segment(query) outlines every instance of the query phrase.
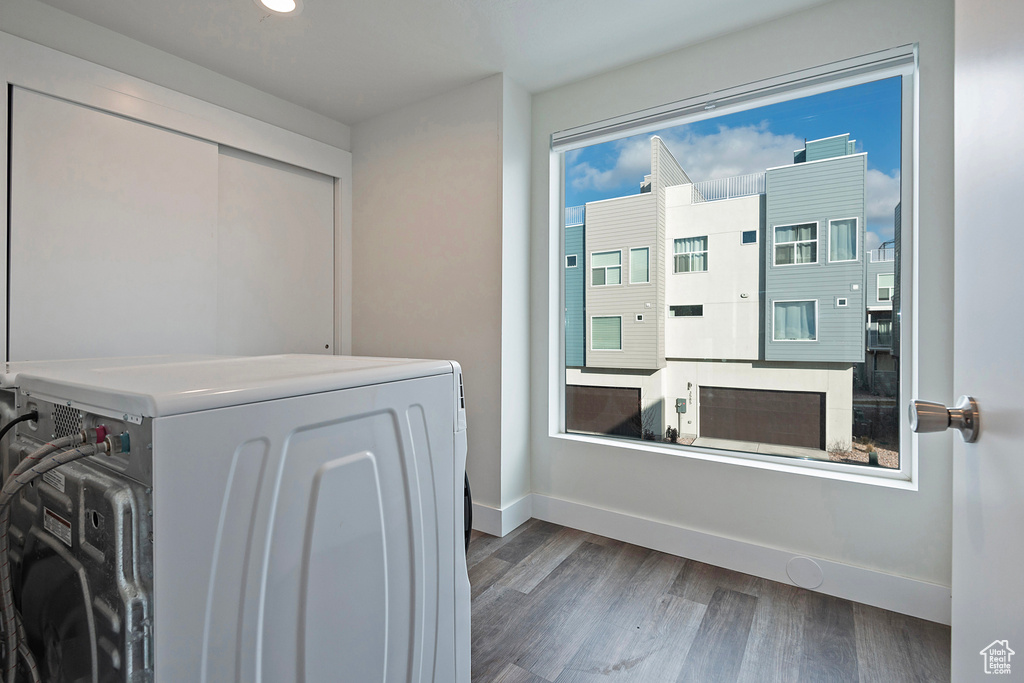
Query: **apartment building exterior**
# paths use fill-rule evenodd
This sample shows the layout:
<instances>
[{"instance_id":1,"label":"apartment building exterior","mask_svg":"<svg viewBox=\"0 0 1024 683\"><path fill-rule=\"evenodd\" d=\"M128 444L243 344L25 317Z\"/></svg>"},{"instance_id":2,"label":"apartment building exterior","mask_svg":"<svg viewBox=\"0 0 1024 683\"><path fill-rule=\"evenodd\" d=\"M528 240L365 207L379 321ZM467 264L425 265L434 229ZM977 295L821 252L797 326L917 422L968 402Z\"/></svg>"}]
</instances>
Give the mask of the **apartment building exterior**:
<instances>
[{"instance_id":1,"label":"apartment building exterior","mask_svg":"<svg viewBox=\"0 0 1024 683\"><path fill-rule=\"evenodd\" d=\"M794 163L749 176L694 184L658 137L651 138L652 171L639 194L589 203L575 209L574 225L566 224L566 397L568 430L660 438L670 426L685 438L703 439L705 444L745 450L767 444L821 451L831 447L848 448L852 437L854 364L864 364L869 337L866 313L870 306L877 315L874 342L888 301L879 301L877 283L891 261L872 261L864 249L866 154L857 154L847 134L810 142L794 153ZM574 256L577 270L570 275L568 259Z\"/></svg>"}]
</instances>

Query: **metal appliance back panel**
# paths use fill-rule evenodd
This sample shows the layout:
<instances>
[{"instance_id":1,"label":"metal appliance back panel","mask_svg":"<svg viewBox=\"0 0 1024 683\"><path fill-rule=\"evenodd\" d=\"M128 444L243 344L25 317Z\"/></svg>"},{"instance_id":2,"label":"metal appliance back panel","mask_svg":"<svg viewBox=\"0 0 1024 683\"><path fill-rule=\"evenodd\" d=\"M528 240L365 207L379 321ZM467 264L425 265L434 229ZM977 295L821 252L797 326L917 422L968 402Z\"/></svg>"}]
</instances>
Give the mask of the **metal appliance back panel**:
<instances>
[{"instance_id":1,"label":"metal appliance back panel","mask_svg":"<svg viewBox=\"0 0 1024 683\"><path fill-rule=\"evenodd\" d=\"M4 450L3 470L6 476L29 453L69 428L105 425L111 433L129 432L132 452L117 456L93 456L58 467L24 488L13 501L10 530L12 570L16 602L22 613L29 642L47 681L94 681L98 683L147 683L153 676L153 578L152 491L151 422L135 425L18 395L18 414L30 409L39 410L39 421L19 424L9 447Z\"/></svg>"}]
</instances>

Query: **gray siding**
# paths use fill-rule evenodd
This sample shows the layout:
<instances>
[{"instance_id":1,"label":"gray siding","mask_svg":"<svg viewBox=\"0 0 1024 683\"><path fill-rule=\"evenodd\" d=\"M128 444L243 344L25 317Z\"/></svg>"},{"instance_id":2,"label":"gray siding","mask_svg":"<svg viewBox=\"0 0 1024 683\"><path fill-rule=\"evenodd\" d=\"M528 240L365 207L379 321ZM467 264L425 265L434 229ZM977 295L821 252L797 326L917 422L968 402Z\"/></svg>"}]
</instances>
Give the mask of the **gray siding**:
<instances>
[{"instance_id":1,"label":"gray siding","mask_svg":"<svg viewBox=\"0 0 1024 683\"><path fill-rule=\"evenodd\" d=\"M576 268L564 268L565 261L563 258L565 297L565 364L569 367L582 367L585 362L585 345L584 318L585 314L584 295L586 260L584 249L584 225L566 226L564 256L575 255L577 264Z\"/></svg>"},{"instance_id":2,"label":"gray siding","mask_svg":"<svg viewBox=\"0 0 1024 683\"><path fill-rule=\"evenodd\" d=\"M865 350L865 258L864 245L866 156L861 154L799 164L768 170L766 180L765 280L765 361L844 362L863 362ZM808 342L773 342L774 301L813 300L818 301L817 340ZM774 266L774 226L812 222L818 223L818 263L780 266ZM828 263L828 220L854 217L858 219L858 260L853 262ZM837 297L847 298L848 306L841 308L836 306Z\"/></svg>"},{"instance_id":3,"label":"gray siding","mask_svg":"<svg viewBox=\"0 0 1024 683\"><path fill-rule=\"evenodd\" d=\"M846 155L850 153L849 136L848 134L838 136L806 143L806 154L805 161L810 162L842 156Z\"/></svg>"},{"instance_id":4,"label":"gray siding","mask_svg":"<svg viewBox=\"0 0 1024 683\"><path fill-rule=\"evenodd\" d=\"M672 186L691 183L691 181L660 137L652 136L652 172L651 177L652 187L660 185L662 189Z\"/></svg>"},{"instance_id":5,"label":"gray siding","mask_svg":"<svg viewBox=\"0 0 1024 683\"><path fill-rule=\"evenodd\" d=\"M657 349L658 367L665 367L666 363L665 335L666 311L665 284L667 275L665 251L668 247L666 237L666 188L692 182L661 139L655 135L652 139L652 193L657 197L656 214L656 248L652 253L652 277L658 284L655 304L657 329Z\"/></svg>"},{"instance_id":6,"label":"gray siding","mask_svg":"<svg viewBox=\"0 0 1024 683\"><path fill-rule=\"evenodd\" d=\"M659 335L659 320L662 316L658 298L664 298L658 266L663 247L658 243L657 194L653 192L591 203L586 206L585 310L586 368L656 369L664 366L664 356L658 354L659 344L663 344L663 333ZM622 316L622 351L592 350L591 319L597 316ZM593 287L591 277L591 258L594 253L614 250L622 252L622 282L618 285ZM649 247L650 251L650 282L645 284L629 284L629 248ZM643 315L643 322L635 321L638 314Z\"/></svg>"}]
</instances>

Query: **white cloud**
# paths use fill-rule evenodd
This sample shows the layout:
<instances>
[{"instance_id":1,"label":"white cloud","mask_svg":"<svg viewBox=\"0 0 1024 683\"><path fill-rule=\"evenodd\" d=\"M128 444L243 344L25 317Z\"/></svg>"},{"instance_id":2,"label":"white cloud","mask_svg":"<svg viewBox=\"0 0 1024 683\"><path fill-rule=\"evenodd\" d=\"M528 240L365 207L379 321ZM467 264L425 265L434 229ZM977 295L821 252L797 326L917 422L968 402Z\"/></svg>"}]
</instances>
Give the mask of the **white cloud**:
<instances>
[{"instance_id":1,"label":"white cloud","mask_svg":"<svg viewBox=\"0 0 1024 683\"><path fill-rule=\"evenodd\" d=\"M900 200L900 173L898 169L894 170L890 175L876 169L868 169L866 179L867 207L866 213L868 223L880 229L887 235L887 239L891 238L893 231L895 206Z\"/></svg>"},{"instance_id":2,"label":"white cloud","mask_svg":"<svg viewBox=\"0 0 1024 683\"><path fill-rule=\"evenodd\" d=\"M871 250L875 249L881 244L882 240L876 232L870 231L865 231L865 250Z\"/></svg>"},{"instance_id":3,"label":"white cloud","mask_svg":"<svg viewBox=\"0 0 1024 683\"><path fill-rule=\"evenodd\" d=\"M650 174L650 137L624 139L615 143L617 155L611 168L603 169L596 168L587 161L574 167L571 182L574 189L581 190L591 189L605 191L620 187L624 183L640 185L644 175Z\"/></svg>"},{"instance_id":4,"label":"white cloud","mask_svg":"<svg viewBox=\"0 0 1024 683\"><path fill-rule=\"evenodd\" d=\"M762 172L767 168L792 164L794 150L803 148L805 141L791 134L777 135L768 130L768 123L733 128L722 126L713 134L695 135L685 127L659 134L693 182ZM575 190L608 191L639 184L650 171L650 136L624 139L616 143L614 159L610 166L602 168L587 162L575 165L570 171L570 182ZM866 179L867 206L866 219L873 232L868 234L868 239L880 241L891 238L893 231L893 214L895 206L900 200L900 169L888 173L875 169L868 169ZM575 155L567 160L568 164L577 159Z\"/></svg>"},{"instance_id":5,"label":"white cloud","mask_svg":"<svg viewBox=\"0 0 1024 683\"><path fill-rule=\"evenodd\" d=\"M668 135L663 138L671 151L692 180L696 182L761 172L769 168L793 163L793 150L803 148L803 141L792 135L777 135L769 132L767 121L758 125L734 128L720 127L716 133L699 136L684 130L677 134Z\"/></svg>"},{"instance_id":6,"label":"white cloud","mask_svg":"<svg viewBox=\"0 0 1024 683\"><path fill-rule=\"evenodd\" d=\"M792 163L794 150L802 147L803 141L792 135L775 135L769 131L766 122L759 125L734 128L720 127L717 132L707 135L695 135L685 130L662 132L661 137L691 179L697 181L762 172L767 168ZM571 182L574 189L606 191L618 188L625 184L639 184L650 171L650 138L646 136L619 141L616 146L614 162L607 168L597 167L588 162L576 165L571 172ZM576 161L574 156L566 162Z\"/></svg>"}]
</instances>

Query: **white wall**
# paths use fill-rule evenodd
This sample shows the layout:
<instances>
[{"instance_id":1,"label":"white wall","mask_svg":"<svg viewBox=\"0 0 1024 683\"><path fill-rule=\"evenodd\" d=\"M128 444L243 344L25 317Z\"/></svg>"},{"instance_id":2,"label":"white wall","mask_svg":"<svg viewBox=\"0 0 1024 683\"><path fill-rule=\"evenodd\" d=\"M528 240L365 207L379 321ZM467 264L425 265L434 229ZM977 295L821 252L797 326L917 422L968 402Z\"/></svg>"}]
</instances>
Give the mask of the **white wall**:
<instances>
[{"instance_id":1,"label":"white wall","mask_svg":"<svg viewBox=\"0 0 1024 683\"><path fill-rule=\"evenodd\" d=\"M665 344L667 358L701 358L743 360L756 360L759 356L759 315L761 303L759 295L760 243L742 245L742 231L760 230L761 196L754 196L693 204L689 201L693 185L688 184L669 188L666 193L666 306L700 304L704 307L702 317L666 317ZM708 236L709 264L706 272L674 273L674 240L681 237Z\"/></svg>"},{"instance_id":2,"label":"white wall","mask_svg":"<svg viewBox=\"0 0 1024 683\"><path fill-rule=\"evenodd\" d=\"M359 124L353 130L354 197L353 276L353 349L356 354L454 359L463 366L468 422L468 469L476 502L499 511L530 490L525 438L528 400L527 277L529 126L526 115L530 96L498 75ZM506 156L508 173L502 173Z\"/></svg>"},{"instance_id":3,"label":"white wall","mask_svg":"<svg viewBox=\"0 0 1024 683\"><path fill-rule=\"evenodd\" d=\"M560 417L557 380L560 337L558 328L559 270L550 268L550 255L559 253L558 219L549 177L559 169L548 154L552 132L729 87L915 41L920 44L920 240L917 338L928 342L920 345L915 387L905 389L929 396L951 396L951 311L944 303L951 299L952 183L952 2L947 0L842 0L534 96L532 220L532 447L534 492L545 499L580 504L603 515L610 511L704 533L711 537L741 541L751 546L802 554L949 587L950 583L950 541L951 437L920 438L920 462L915 491L602 444L590 439L556 436ZM948 617L948 590L945 604L936 607ZM763 572L785 575L781 566ZM562 505L545 503L547 510Z\"/></svg>"},{"instance_id":4,"label":"white wall","mask_svg":"<svg viewBox=\"0 0 1024 683\"><path fill-rule=\"evenodd\" d=\"M220 74L34 0L4 0L0 5L0 31L23 38L229 109L344 150L350 150L350 128L344 124L236 81Z\"/></svg>"},{"instance_id":5,"label":"white wall","mask_svg":"<svg viewBox=\"0 0 1024 683\"><path fill-rule=\"evenodd\" d=\"M532 99L528 92L509 78L503 76L501 125L499 131L502 141L501 171L502 175L502 245L501 262L502 284L501 351L501 501L504 508L527 495L531 491L529 441L529 332L530 272L529 255L530 187L530 159Z\"/></svg>"}]
</instances>

